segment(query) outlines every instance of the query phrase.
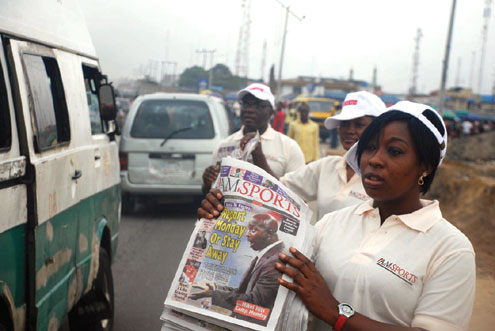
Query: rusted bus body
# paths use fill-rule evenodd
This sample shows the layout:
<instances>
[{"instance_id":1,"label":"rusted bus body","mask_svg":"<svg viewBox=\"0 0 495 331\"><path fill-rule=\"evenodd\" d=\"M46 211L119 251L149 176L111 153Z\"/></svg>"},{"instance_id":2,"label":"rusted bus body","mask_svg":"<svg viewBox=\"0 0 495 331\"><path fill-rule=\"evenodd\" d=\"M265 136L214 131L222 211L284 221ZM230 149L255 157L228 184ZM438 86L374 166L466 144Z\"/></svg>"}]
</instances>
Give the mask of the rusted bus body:
<instances>
[{"instance_id":1,"label":"rusted bus body","mask_svg":"<svg viewBox=\"0 0 495 331\"><path fill-rule=\"evenodd\" d=\"M2 0L0 18L0 197L2 215L0 221L0 324L8 330L57 330L68 313L74 310L85 296L95 289L95 283L102 271L100 258L104 250L111 259L116 253L120 216L120 189L118 147L111 129L112 120L100 110L104 79L82 15L79 11L77 1L46 0L43 5L35 6L28 0Z\"/></svg>"}]
</instances>

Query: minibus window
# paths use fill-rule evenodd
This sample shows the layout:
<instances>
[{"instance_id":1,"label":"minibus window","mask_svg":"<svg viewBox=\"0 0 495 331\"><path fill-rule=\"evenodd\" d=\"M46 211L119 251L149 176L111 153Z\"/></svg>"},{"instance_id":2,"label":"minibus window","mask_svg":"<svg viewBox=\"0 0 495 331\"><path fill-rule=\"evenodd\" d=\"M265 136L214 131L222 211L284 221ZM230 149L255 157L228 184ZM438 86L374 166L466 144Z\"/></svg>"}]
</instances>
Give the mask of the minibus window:
<instances>
[{"instance_id":1,"label":"minibus window","mask_svg":"<svg viewBox=\"0 0 495 331\"><path fill-rule=\"evenodd\" d=\"M83 64L82 66L85 86L90 119L91 127L91 134L100 134L104 132L104 129L100 114L98 96L97 92L99 86L99 82L101 75L97 69Z\"/></svg>"},{"instance_id":2,"label":"minibus window","mask_svg":"<svg viewBox=\"0 0 495 331\"><path fill-rule=\"evenodd\" d=\"M11 127L10 122L9 109L7 99L7 94L6 87L4 79L3 72L1 65L0 66L0 152L6 151L10 150L11 142L12 139L11 134Z\"/></svg>"},{"instance_id":3,"label":"minibus window","mask_svg":"<svg viewBox=\"0 0 495 331\"><path fill-rule=\"evenodd\" d=\"M60 144L70 141L70 128L64 90L58 66L56 60L52 58L29 54L24 54L23 57L26 69L33 102L33 110L37 132L36 138L37 150L39 151L51 148Z\"/></svg>"}]
</instances>

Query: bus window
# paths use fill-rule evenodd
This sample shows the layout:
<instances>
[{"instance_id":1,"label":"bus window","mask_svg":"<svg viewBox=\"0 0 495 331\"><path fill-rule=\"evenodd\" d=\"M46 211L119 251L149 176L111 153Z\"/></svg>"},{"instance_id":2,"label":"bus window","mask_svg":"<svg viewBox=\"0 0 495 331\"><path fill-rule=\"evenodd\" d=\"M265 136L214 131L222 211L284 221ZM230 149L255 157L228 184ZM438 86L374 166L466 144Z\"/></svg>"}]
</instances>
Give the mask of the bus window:
<instances>
[{"instance_id":1,"label":"bus window","mask_svg":"<svg viewBox=\"0 0 495 331\"><path fill-rule=\"evenodd\" d=\"M104 129L100 114L98 96L97 92L101 75L97 69L83 64L82 67L86 92L88 106L91 126L91 130L92 134L100 134L104 132Z\"/></svg>"},{"instance_id":2,"label":"bus window","mask_svg":"<svg viewBox=\"0 0 495 331\"><path fill-rule=\"evenodd\" d=\"M7 98L7 94L6 87L4 79L3 72L1 65L0 66L0 152L2 152L10 150L11 143L12 141L10 120L8 103Z\"/></svg>"},{"instance_id":3,"label":"bus window","mask_svg":"<svg viewBox=\"0 0 495 331\"><path fill-rule=\"evenodd\" d=\"M33 109L36 127L36 140L38 152L70 141L70 128L67 108L63 86L57 62L54 58L30 54L24 54L23 58L27 73L33 102Z\"/></svg>"}]
</instances>

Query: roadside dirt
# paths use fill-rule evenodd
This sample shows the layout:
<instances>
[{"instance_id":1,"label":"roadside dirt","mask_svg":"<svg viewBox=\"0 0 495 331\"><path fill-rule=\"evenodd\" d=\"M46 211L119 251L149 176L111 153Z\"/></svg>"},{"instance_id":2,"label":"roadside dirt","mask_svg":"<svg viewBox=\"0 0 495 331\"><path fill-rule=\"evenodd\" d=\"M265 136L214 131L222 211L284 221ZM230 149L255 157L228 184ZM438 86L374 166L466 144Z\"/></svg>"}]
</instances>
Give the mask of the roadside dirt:
<instances>
[{"instance_id":1,"label":"roadside dirt","mask_svg":"<svg viewBox=\"0 0 495 331\"><path fill-rule=\"evenodd\" d=\"M461 230L470 240L473 245L476 255L477 275L476 294L474 308L469 330L493 330L495 323L495 131L476 136L456 139L450 142L446 159L438 171L430 191L426 197L430 199L438 199L444 217Z\"/></svg>"}]
</instances>

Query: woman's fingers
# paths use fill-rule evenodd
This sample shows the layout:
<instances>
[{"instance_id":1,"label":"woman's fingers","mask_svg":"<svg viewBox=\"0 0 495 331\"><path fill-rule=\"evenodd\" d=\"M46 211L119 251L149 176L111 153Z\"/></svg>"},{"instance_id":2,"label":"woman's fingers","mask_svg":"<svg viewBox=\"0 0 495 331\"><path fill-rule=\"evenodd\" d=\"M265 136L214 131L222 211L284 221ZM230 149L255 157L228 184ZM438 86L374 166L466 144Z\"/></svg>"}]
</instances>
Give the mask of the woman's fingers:
<instances>
[{"instance_id":1,"label":"woman's fingers","mask_svg":"<svg viewBox=\"0 0 495 331\"><path fill-rule=\"evenodd\" d=\"M304 263L310 270L314 272L317 271L317 270L312 261L309 259L303 254L293 247L292 246L289 250L296 258Z\"/></svg>"},{"instance_id":2,"label":"woman's fingers","mask_svg":"<svg viewBox=\"0 0 495 331\"><path fill-rule=\"evenodd\" d=\"M298 270L293 268L287 267L282 264L276 261L275 265L276 269L289 276L299 284L303 284L303 283L306 279Z\"/></svg>"},{"instance_id":3,"label":"woman's fingers","mask_svg":"<svg viewBox=\"0 0 495 331\"><path fill-rule=\"evenodd\" d=\"M279 284L297 293L299 293L300 289L300 286L294 283L290 282L287 281L281 278L278 278L278 280Z\"/></svg>"},{"instance_id":4,"label":"woman's fingers","mask_svg":"<svg viewBox=\"0 0 495 331\"><path fill-rule=\"evenodd\" d=\"M302 254L300 252L298 257L291 257L283 253L279 255L279 258L283 261L298 269L305 277L308 277L312 275L316 270L316 269L309 259L305 258L306 257ZM300 259L302 255L305 259Z\"/></svg>"},{"instance_id":5,"label":"woman's fingers","mask_svg":"<svg viewBox=\"0 0 495 331\"><path fill-rule=\"evenodd\" d=\"M223 205L220 200L222 198L218 199L218 195L213 194L211 190L205 198L202 203L202 207L204 207L204 208L215 216L218 216L223 209ZM204 206L203 204L204 201Z\"/></svg>"}]
</instances>

